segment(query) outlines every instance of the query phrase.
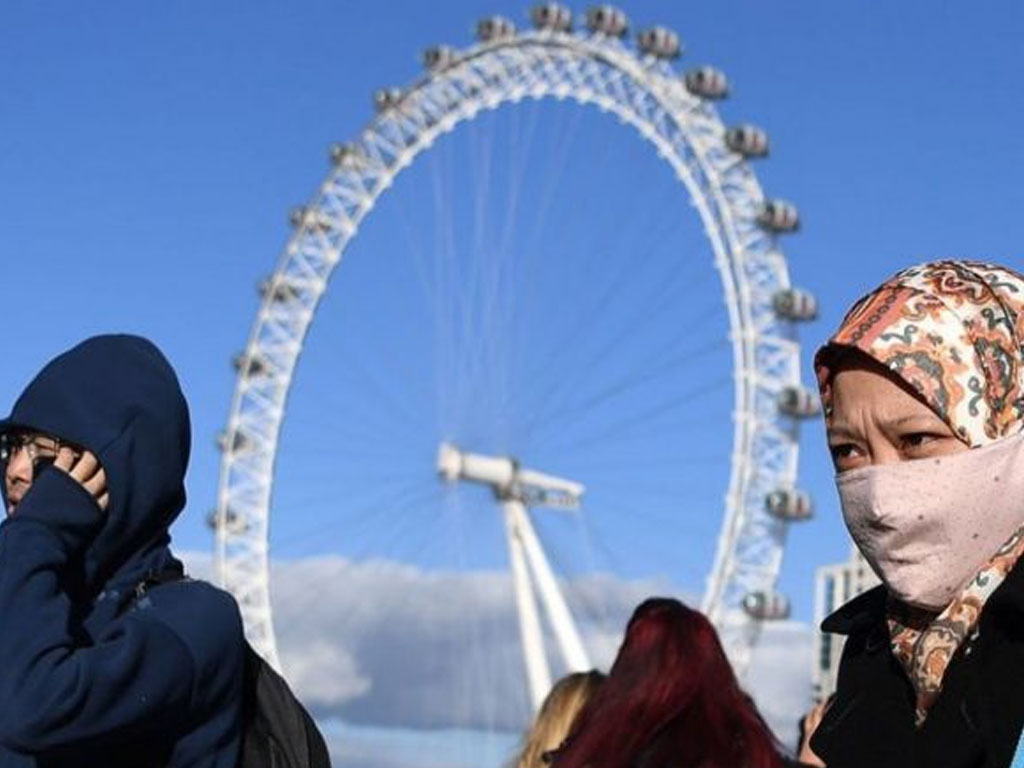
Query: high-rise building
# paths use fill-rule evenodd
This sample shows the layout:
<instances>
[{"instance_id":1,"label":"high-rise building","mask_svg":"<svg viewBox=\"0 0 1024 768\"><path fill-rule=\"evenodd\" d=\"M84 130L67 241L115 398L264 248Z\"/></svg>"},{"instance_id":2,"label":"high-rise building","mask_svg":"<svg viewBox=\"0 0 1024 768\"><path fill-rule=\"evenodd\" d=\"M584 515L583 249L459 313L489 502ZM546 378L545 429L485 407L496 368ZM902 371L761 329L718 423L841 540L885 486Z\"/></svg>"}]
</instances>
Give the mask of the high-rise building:
<instances>
[{"instance_id":1,"label":"high-rise building","mask_svg":"<svg viewBox=\"0 0 1024 768\"><path fill-rule=\"evenodd\" d=\"M851 555L847 562L824 566L815 570L815 628L819 627L825 617L856 596L879 584L879 580L855 546L851 546ZM845 637L828 634L817 631L815 635L812 676L813 694L816 701L826 699L835 689L837 673Z\"/></svg>"}]
</instances>

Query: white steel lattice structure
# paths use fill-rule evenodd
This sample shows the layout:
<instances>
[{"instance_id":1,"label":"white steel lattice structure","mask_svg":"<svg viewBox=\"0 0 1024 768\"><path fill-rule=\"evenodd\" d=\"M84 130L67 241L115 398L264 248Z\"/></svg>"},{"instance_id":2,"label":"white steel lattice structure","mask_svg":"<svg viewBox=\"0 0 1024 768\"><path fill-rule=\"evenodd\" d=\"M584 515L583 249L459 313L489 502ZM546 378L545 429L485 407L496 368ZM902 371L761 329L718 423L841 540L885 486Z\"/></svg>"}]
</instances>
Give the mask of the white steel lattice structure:
<instances>
[{"instance_id":1,"label":"white steel lattice structure","mask_svg":"<svg viewBox=\"0 0 1024 768\"><path fill-rule=\"evenodd\" d=\"M263 285L263 298L244 353L237 361L238 380L227 426L221 440L223 455L215 517L216 564L220 581L239 599L250 641L273 665L278 665L268 587L268 524L278 438L292 377L308 331L331 276L365 217L398 175L441 136L485 110L526 99L554 98L597 107L635 128L673 170L695 206L711 246L728 313L734 377L734 432L731 473L713 567L707 578L703 607L719 628L728 651L741 669L745 664L760 621L785 613L775 593L788 516L765 502L771 494L796 495L797 446L795 418L811 414L807 392L800 387L799 350L792 327L805 294L791 290L786 262L777 244L777 232L796 228L795 210L780 201L767 201L747 160L764 152L743 150L728 134L707 92L680 76L670 63L674 50L658 50L658 35L641 36L639 51L610 29L603 33L590 15L588 29L572 33L562 21L518 34L495 19L480 27L482 41L465 50L435 49L427 55L428 72L406 89L378 93L376 116L351 144L332 147L333 168L308 205L292 214L295 230L272 277Z\"/></svg>"}]
</instances>

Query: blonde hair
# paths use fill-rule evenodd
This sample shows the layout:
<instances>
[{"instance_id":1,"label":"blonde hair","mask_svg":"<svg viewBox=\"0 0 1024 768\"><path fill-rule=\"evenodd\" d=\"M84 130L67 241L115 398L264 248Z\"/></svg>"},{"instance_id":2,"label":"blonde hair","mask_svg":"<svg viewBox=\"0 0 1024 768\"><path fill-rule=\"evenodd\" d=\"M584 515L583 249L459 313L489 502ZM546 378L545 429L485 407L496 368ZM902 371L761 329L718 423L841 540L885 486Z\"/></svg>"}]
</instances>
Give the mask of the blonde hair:
<instances>
[{"instance_id":1,"label":"blonde hair","mask_svg":"<svg viewBox=\"0 0 1024 768\"><path fill-rule=\"evenodd\" d=\"M558 749L569 735L577 715L603 682L605 675L595 670L568 674L556 682L540 707L530 731L525 735L522 748L516 760L511 764L512 768L544 768L547 764L543 757L548 752Z\"/></svg>"}]
</instances>

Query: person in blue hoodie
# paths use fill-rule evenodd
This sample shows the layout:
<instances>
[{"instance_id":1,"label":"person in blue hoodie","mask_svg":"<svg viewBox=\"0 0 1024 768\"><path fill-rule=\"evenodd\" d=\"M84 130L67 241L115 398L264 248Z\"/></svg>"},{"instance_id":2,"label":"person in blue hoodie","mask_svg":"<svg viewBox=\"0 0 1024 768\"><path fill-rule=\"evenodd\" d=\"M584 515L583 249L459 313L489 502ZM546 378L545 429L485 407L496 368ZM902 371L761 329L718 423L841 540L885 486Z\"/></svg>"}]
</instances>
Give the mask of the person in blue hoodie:
<instances>
[{"instance_id":1,"label":"person in blue hoodie","mask_svg":"<svg viewBox=\"0 0 1024 768\"><path fill-rule=\"evenodd\" d=\"M171 555L168 528L185 504L184 478L190 451L189 411L173 369L155 345L140 337L117 335L91 338L51 361L27 387L0 428L7 516L0 528L0 768L14 767L235 766L241 739L244 639L238 607L230 595L208 584L183 578L182 564Z\"/></svg>"}]
</instances>

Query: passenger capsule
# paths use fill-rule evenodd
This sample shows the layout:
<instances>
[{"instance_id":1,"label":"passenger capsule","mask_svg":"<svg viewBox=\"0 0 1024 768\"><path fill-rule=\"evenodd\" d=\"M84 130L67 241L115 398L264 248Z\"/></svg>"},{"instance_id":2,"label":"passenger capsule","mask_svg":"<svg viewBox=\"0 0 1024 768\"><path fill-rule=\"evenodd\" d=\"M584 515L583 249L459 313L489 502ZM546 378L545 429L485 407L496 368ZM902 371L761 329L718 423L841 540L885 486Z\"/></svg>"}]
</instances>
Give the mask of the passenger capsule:
<instances>
[{"instance_id":1,"label":"passenger capsule","mask_svg":"<svg viewBox=\"0 0 1024 768\"><path fill-rule=\"evenodd\" d=\"M336 167L353 168L357 167L362 163L363 157L362 153L356 145L349 143L332 143L329 149L329 155L331 163Z\"/></svg>"},{"instance_id":2,"label":"passenger capsule","mask_svg":"<svg viewBox=\"0 0 1024 768\"><path fill-rule=\"evenodd\" d=\"M402 98L402 90L395 88L384 88L376 91L373 96L374 108L378 114L388 111L398 105Z\"/></svg>"},{"instance_id":3,"label":"passenger capsule","mask_svg":"<svg viewBox=\"0 0 1024 768\"><path fill-rule=\"evenodd\" d=\"M266 374L271 370L269 363L262 355L249 355L243 352L238 354L233 358L232 363L235 371L248 377L254 377Z\"/></svg>"},{"instance_id":4,"label":"passenger capsule","mask_svg":"<svg viewBox=\"0 0 1024 768\"><path fill-rule=\"evenodd\" d=\"M746 124L730 128L725 135L725 143L730 150L747 158L757 158L766 157L769 153L769 140L765 131L754 125Z\"/></svg>"},{"instance_id":5,"label":"passenger capsule","mask_svg":"<svg viewBox=\"0 0 1024 768\"><path fill-rule=\"evenodd\" d=\"M221 452L229 452L236 453L245 450L251 445L248 437L242 432L236 430L232 433L222 432L217 436L217 446Z\"/></svg>"},{"instance_id":6,"label":"passenger capsule","mask_svg":"<svg viewBox=\"0 0 1024 768\"><path fill-rule=\"evenodd\" d=\"M777 315L785 319L795 321L810 321L816 319L818 315L818 301L810 292L794 288L779 290L772 297L773 308Z\"/></svg>"},{"instance_id":7,"label":"passenger capsule","mask_svg":"<svg viewBox=\"0 0 1024 768\"><path fill-rule=\"evenodd\" d=\"M765 506L768 513L777 518L786 521L800 521L810 519L813 514L813 505L810 495L800 490L784 490L780 489L767 494L765 501Z\"/></svg>"},{"instance_id":8,"label":"passenger capsule","mask_svg":"<svg viewBox=\"0 0 1024 768\"><path fill-rule=\"evenodd\" d=\"M444 45L428 48L423 55L423 62L425 67L431 71L438 71L444 69L452 64L456 57L454 49Z\"/></svg>"},{"instance_id":9,"label":"passenger capsule","mask_svg":"<svg viewBox=\"0 0 1024 768\"><path fill-rule=\"evenodd\" d=\"M505 17L497 16L493 16L488 18L483 19L478 22L476 32L478 40L482 42L492 42L509 38L514 37L516 31L514 23Z\"/></svg>"},{"instance_id":10,"label":"passenger capsule","mask_svg":"<svg viewBox=\"0 0 1024 768\"><path fill-rule=\"evenodd\" d=\"M642 53L661 59L676 59L682 54L682 48L678 35L673 31L663 27L653 27L640 32L637 37L638 45Z\"/></svg>"},{"instance_id":11,"label":"passenger capsule","mask_svg":"<svg viewBox=\"0 0 1024 768\"><path fill-rule=\"evenodd\" d=\"M236 512L229 507L222 518L217 509L211 510L207 517L207 522L210 528L216 531L218 529L222 519L226 531L230 533L236 534L245 532L249 527L249 523L246 517Z\"/></svg>"},{"instance_id":12,"label":"passenger capsule","mask_svg":"<svg viewBox=\"0 0 1024 768\"><path fill-rule=\"evenodd\" d=\"M586 12L586 25L591 32L603 34L612 37L622 37L628 32L628 18L623 11L610 5L593 6Z\"/></svg>"},{"instance_id":13,"label":"passenger capsule","mask_svg":"<svg viewBox=\"0 0 1024 768\"><path fill-rule=\"evenodd\" d=\"M303 227L323 233L329 232L333 222L326 216L316 211L303 206L300 206L292 209L289 214L289 222L292 227L297 229Z\"/></svg>"},{"instance_id":14,"label":"passenger capsule","mask_svg":"<svg viewBox=\"0 0 1024 768\"><path fill-rule=\"evenodd\" d=\"M713 67L705 66L688 71L684 77L684 85L690 93L701 98L712 100L721 100L729 95L729 86L728 81L724 73Z\"/></svg>"},{"instance_id":15,"label":"passenger capsule","mask_svg":"<svg viewBox=\"0 0 1024 768\"><path fill-rule=\"evenodd\" d=\"M800 226L799 214L795 206L790 202L778 199L764 201L757 217L758 224L766 230L777 233L793 232L798 230Z\"/></svg>"},{"instance_id":16,"label":"passenger capsule","mask_svg":"<svg viewBox=\"0 0 1024 768\"><path fill-rule=\"evenodd\" d=\"M820 407L820 402L817 394L802 386L789 386L782 389L778 394L777 403L779 410L785 415L795 418L813 418L819 415Z\"/></svg>"},{"instance_id":17,"label":"passenger capsule","mask_svg":"<svg viewBox=\"0 0 1024 768\"><path fill-rule=\"evenodd\" d=\"M537 30L544 30L556 32L570 32L572 28L572 13L570 9L558 3L542 3L531 8L530 15L531 20Z\"/></svg>"},{"instance_id":18,"label":"passenger capsule","mask_svg":"<svg viewBox=\"0 0 1024 768\"><path fill-rule=\"evenodd\" d=\"M288 219L289 223L293 228L297 228L303 224L306 218L307 210L304 206L296 206L289 213Z\"/></svg>"},{"instance_id":19,"label":"passenger capsule","mask_svg":"<svg viewBox=\"0 0 1024 768\"><path fill-rule=\"evenodd\" d=\"M283 280L275 281L270 278L266 278L260 283L259 290L261 298L265 299L270 296L273 302L278 304L285 303L296 300L300 294L299 288Z\"/></svg>"},{"instance_id":20,"label":"passenger capsule","mask_svg":"<svg viewBox=\"0 0 1024 768\"><path fill-rule=\"evenodd\" d=\"M789 618L791 612L789 600L784 595L774 592L754 591L749 593L743 598L742 605L744 611L752 618L759 621L770 621L783 620Z\"/></svg>"}]
</instances>

